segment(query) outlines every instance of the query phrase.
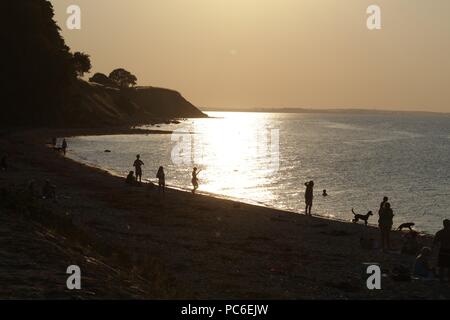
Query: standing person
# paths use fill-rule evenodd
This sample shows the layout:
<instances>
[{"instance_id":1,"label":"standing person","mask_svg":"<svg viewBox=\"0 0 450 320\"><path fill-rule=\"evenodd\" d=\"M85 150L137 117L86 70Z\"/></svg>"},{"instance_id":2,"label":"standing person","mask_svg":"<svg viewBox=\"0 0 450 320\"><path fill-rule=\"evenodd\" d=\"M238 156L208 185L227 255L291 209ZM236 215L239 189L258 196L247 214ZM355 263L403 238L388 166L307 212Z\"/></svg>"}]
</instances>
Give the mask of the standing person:
<instances>
[{"instance_id":1,"label":"standing person","mask_svg":"<svg viewBox=\"0 0 450 320\"><path fill-rule=\"evenodd\" d=\"M450 220L446 219L443 222L444 228L436 233L433 243L433 250L439 244L438 264L439 270L439 276L441 281L444 281L446 272L448 278L450 275Z\"/></svg>"},{"instance_id":2,"label":"standing person","mask_svg":"<svg viewBox=\"0 0 450 320\"><path fill-rule=\"evenodd\" d=\"M305 195L305 202L306 206L305 210L305 214L310 216L312 215L311 212L313 201L313 194L314 182L312 181L305 183L306 188Z\"/></svg>"},{"instance_id":3,"label":"standing person","mask_svg":"<svg viewBox=\"0 0 450 320\"><path fill-rule=\"evenodd\" d=\"M161 190L164 194L165 192L165 174L163 166L160 166L159 168L156 176L158 179L159 192L161 193Z\"/></svg>"},{"instance_id":4,"label":"standing person","mask_svg":"<svg viewBox=\"0 0 450 320\"><path fill-rule=\"evenodd\" d=\"M392 228L394 215L389 202L386 202L380 210L379 213L379 220L378 220L380 232L381 232L381 242L383 251L387 250L386 249L390 250L391 249L390 238L390 233Z\"/></svg>"},{"instance_id":5,"label":"standing person","mask_svg":"<svg viewBox=\"0 0 450 320\"><path fill-rule=\"evenodd\" d=\"M142 166L144 165L143 161L140 160L140 156L139 153L136 157L136 161L135 159L133 166L135 167L135 172L136 182L137 180L140 184L142 181Z\"/></svg>"},{"instance_id":6,"label":"standing person","mask_svg":"<svg viewBox=\"0 0 450 320\"><path fill-rule=\"evenodd\" d=\"M64 138L62 142L62 150L64 154L65 157L66 153L68 145L66 139Z\"/></svg>"},{"instance_id":7,"label":"standing person","mask_svg":"<svg viewBox=\"0 0 450 320\"><path fill-rule=\"evenodd\" d=\"M192 180L191 180L193 187L192 193L195 194L195 193L199 186L198 181L198 174L202 171L200 170L199 170L195 167L194 166L192 173Z\"/></svg>"},{"instance_id":8,"label":"standing person","mask_svg":"<svg viewBox=\"0 0 450 320\"><path fill-rule=\"evenodd\" d=\"M378 212L379 216L385 205L388 201L389 200L388 197L385 196L383 199L384 200L380 203L380 207Z\"/></svg>"}]
</instances>

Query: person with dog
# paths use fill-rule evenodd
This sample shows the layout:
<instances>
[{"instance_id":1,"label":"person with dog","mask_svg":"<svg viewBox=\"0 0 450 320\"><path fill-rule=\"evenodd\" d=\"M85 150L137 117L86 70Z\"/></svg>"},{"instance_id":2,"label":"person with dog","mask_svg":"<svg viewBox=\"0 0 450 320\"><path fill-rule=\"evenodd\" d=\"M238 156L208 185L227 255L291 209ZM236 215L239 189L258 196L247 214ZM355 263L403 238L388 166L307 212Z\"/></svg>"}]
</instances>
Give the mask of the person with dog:
<instances>
[{"instance_id":1,"label":"person with dog","mask_svg":"<svg viewBox=\"0 0 450 320\"><path fill-rule=\"evenodd\" d=\"M381 232L381 242L383 251L387 250L391 250L390 235L392 229L393 223L393 218L394 216L393 211L389 202L385 202L382 208L380 208L379 215L379 220L378 220L380 232Z\"/></svg>"},{"instance_id":2,"label":"person with dog","mask_svg":"<svg viewBox=\"0 0 450 320\"><path fill-rule=\"evenodd\" d=\"M444 228L436 233L433 243L433 249L439 246L438 258L439 276L440 280L443 281L445 280L445 276L447 276L447 281L450 276L450 220L446 218L443 222Z\"/></svg>"},{"instance_id":3,"label":"person with dog","mask_svg":"<svg viewBox=\"0 0 450 320\"><path fill-rule=\"evenodd\" d=\"M314 181L311 180L311 181L305 183L306 188L305 195L305 205L306 203L305 214L308 216L312 216L311 211L313 203L313 197Z\"/></svg>"}]
</instances>

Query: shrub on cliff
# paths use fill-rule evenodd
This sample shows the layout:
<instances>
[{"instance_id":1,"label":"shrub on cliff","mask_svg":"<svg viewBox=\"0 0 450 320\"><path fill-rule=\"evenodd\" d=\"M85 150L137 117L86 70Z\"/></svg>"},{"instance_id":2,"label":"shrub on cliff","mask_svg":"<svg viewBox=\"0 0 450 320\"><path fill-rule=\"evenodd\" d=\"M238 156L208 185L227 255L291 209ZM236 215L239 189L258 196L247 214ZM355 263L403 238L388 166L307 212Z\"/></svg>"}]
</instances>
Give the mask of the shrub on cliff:
<instances>
[{"instance_id":1,"label":"shrub on cliff","mask_svg":"<svg viewBox=\"0 0 450 320\"><path fill-rule=\"evenodd\" d=\"M90 79L89 77L89 82L100 84L109 87L115 87L116 85L108 76L102 73L95 73Z\"/></svg>"}]
</instances>

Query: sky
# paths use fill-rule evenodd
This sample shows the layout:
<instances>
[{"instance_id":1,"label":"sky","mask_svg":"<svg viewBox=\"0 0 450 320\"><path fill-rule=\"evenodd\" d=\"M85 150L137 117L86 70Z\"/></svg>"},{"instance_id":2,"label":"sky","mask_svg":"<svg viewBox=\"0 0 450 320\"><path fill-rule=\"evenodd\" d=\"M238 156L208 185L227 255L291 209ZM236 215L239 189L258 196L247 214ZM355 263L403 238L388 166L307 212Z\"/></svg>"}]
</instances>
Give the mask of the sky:
<instances>
[{"instance_id":1,"label":"sky","mask_svg":"<svg viewBox=\"0 0 450 320\"><path fill-rule=\"evenodd\" d=\"M137 76L138 84L175 89L199 108L275 108L279 107L330 108L352 108L450 112L450 0L185 0L51 0L64 38L73 51L83 51L91 56L94 72L108 73L116 68L123 67ZM81 8L81 30L70 30L66 27L67 7L74 4ZM381 30L367 29L367 6L377 4L381 9Z\"/></svg>"}]
</instances>

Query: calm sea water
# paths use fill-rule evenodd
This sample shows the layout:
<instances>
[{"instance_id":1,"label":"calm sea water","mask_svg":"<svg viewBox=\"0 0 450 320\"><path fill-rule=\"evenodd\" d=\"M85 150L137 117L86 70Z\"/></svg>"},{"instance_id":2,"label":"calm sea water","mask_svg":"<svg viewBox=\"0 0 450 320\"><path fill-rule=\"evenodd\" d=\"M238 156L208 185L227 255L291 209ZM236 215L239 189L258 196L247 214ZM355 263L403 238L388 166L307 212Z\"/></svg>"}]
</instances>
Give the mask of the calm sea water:
<instances>
[{"instance_id":1,"label":"calm sea water","mask_svg":"<svg viewBox=\"0 0 450 320\"><path fill-rule=\"evenodd\" d=\"M124 176L130 171L136 154L140 154L144 164L144 178L154 182L157 169L161 165L165 166L167 184L184 189L191 188L191 172L193 165L201 168L199 192L215 194L301 213L304 211L304 182L315 180L314 214L346 220L352 219L351 207L361 214L371 210L376 213L383 196L388 195L395 214L395 225L405 222L415 222L417 229L429 232L440 230L443 218L450 218L450 117L446 115L416 114L329 114L229 113L210 112L211 119L189 119L177 125L164 125L154 129L167 130L176 130L177 134L94 136L69 138L69 156L77 160ZM329 197L322 197L322 189L327 189ZM370 221L376 223L376 214Z\"/></svg>"}]
</instances>

